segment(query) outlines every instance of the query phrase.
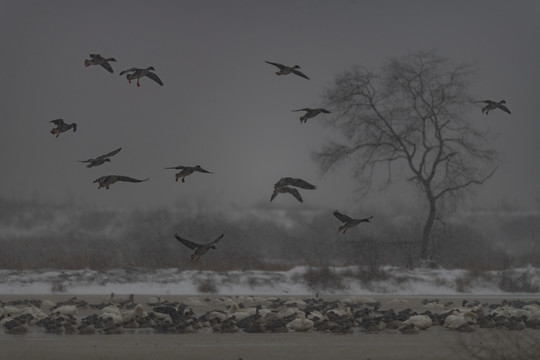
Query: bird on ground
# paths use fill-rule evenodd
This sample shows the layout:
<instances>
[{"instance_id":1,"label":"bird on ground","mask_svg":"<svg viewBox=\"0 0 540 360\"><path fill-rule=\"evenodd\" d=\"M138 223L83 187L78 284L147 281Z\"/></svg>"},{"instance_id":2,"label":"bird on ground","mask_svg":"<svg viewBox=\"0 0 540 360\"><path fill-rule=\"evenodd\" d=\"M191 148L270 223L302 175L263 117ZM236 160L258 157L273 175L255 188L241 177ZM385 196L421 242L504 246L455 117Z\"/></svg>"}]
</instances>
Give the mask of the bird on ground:
<instances>
[{"instance_id":1,"label":"bird on ground","mask_svg":"<svg viewBox=\"0 0 540 360\"><path fill-rule=\"evenodd\" d=\"M123 71L119 74L120 76L126 74L126 78L127 78L129 83L131 83L131 80L137 80L137 85L139 88L140 84L139 81L142 77L146 76L148 77L159 84L159 85L163 86L163 83L159 77L154 73L151 71L155 71L154 67L150 66L150 67L144 69L138 68L131 68Z\"/></svg>"},{"instance_id":2,"label":"bird on ground","mask_svg":"<svg viewBox=\"0 0 540 360\"><path fill-rule=\"evenodd\" d=\"M88 163L87 167L90 168L92 167L101 165L106 162L112 161L108 158L115 155L119 152L120 152L122 148L119 148L115 150L106 154L99 156L95 158L91 158L87 160L82 161L80 160L77 162Z\"/></svg>"},{"instance_id":3,"label":"bird on ground","mask_svg":"<svg viewBox=\"0 0 540 360\"><path fill-rule=\"evenodd\" d=\"M106 176L103 176L93 181L93 183L99 183L99 185L98 189L104 187L109 190L109 186L117 182L118 181L129 182L138 183L142 182L147 181L150 179L148 178L141 180L135 179L127 176L115 175L110 175Z\"/></svg>"},{"instance_id":4,"label":"bird on ground","mask_svg":"<svg viewBox=\"0 0 540 360\"><path fill-rule=\"evenodd\" d=\"M276 196L280 193L289 193L295 197L299 202L304 202L298 190L294 188L290 187L291 186L298 187L304 189L308 189L312 190L317 188L313 185L304 180L297 178L285 177L280 179L277 183L274 184L274 191L271 197L270 201L273 201Z\"/></svg>"},{"instance_id":5,"label":"bird on ground","mask_svg":"<svg viewBox=\"0 0 540 360\"><path fill-rule=\"evenodd\" d=\"M111 73L113 73L113 69L109 63L111 61L117 62L115 58L105 58L103 57L99 54L90 54L90 59L86 59L84 62L85 67L87 67L93 65L99 65L101 66Z\"/></svg>"},{"instance_id":6,"label":"bird on ground","mask_svg":"<svg viewBox=\"0 0 540 360\"><path fill-rule=\"evenodd\" d=\"M345 234L347 230L352 228L363 222L370 222L370 221L373 217L358 219L354 219L348 216L341 213L337 210L336 209L333 213L335 217L339 220L345 224L341 226L340 226L338 230L338 232L343 232L341 233Z\"/></svg>"},{"instance_id":7,"label":"bird on ground","mask_svg":"<svg viewBox=\"0 0 540 360\"><path fill-rule=\"evenodd\" d=\"M488 104L482 108L481 111L487 115L490 110L493 110L498 108L508 113L509 114L511 114L510 110L504 105L502 105L506 103L505 99L498 102L493 101L489 100L484 100L480 101L476 101L475 103L483 103Z\"/></svg>"},{"instance_id":8,"label":"bird on ground","mask_svg":"<svg viewBox=\"0 0 540 360\"><path fill-rule=\"evenodd\" d=\"M67 124L62 120L64 119L54 119L56 120L51 120L50 123L54 123L56 126L56 128L54 128L49 132L54 135L58 138L60 134L69 130L73 128L73 132L76 132L77 128L77 124L75 123Z\"/></svg>"},{"instance_id":9,"label":"bird on ground","mask_svg":"<svg viewBox=\"0 0 540 360\"><path fill-rule=\"evenodd\" d=\"M302 77L306 79L310 78L303 73L297 70L295 70L300 68L301 67L297 65L291 66L293 67L286 66L282 64L277 63L268 61L264 61L267 63L275 66L280 70L275 74L278 75L287 75L292 73L298 76Z\"/></svg>"},{"instance_id":10,"label":"bird on ground","mask_svg":"<svg viewBox=\"0 0 540 360\"><path fill-rule=\"evenodd\" d=\"M301 108L303 109L291 110L294 111L305 111L306 113L302 116L300 118L300 122L302 123L306 123L308 119L312 118L316 116L321 113L329 113L331 112L323 108L318 108L314 109L308 108Z\"/></svg>"},{"instance_id":11,"label":"bird on ground","mask_svg":"<svg viewBox=\"0 0 540 360\"><path fill-rule=\"evenodd\" d=\"M190 258L191 258L191 261L199 261L200 257L205 254L211 249L217 249L214 245L218 242L223 238L224 234L222 234L217 238L209 243L203 244L199 244L183 238L176 234L175 233L175 238L180 242L186 246L194 251Z\"/></svg>"},{"instance_id":12,"label":"bird on ground","mask_svg":"<svg viewBox=\"0 0 540 360\"><path fill-rule=\"evenodd\" d=\"M188 166L183 166L179 165L181 166L171 167L167 167L164 169L172 169L181 170L180 172L175 175L175 176L177 182L179 178L183 179L180 181L185 182L185 177L194 173L195 172L208 173L212 174L212 172L210 172L204 169L199 165L193 166L194 167Z\"/></svg>"}]
</instances>

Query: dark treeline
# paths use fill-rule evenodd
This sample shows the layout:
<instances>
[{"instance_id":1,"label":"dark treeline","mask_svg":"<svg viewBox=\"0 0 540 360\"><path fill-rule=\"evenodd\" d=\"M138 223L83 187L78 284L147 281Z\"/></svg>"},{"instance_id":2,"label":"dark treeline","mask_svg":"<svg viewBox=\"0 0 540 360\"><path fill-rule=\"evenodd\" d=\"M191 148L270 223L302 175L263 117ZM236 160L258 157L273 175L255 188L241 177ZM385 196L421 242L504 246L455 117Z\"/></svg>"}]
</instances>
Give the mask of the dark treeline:
<instances>
[{"instance_id":1,"label":"dark treeline","mask_svg":"<svg viewBox=\"0 0 540 360\"><path fill-rule=\"evenodd\" d=\"M419 248L418 235L422 225L422 216L395 217L385 214L375 214L373 222L350 230L346 235L336 233L339 223L332 215L332 210L308 209L304 206L278 209L261 204L248 214L234 217L218 212L192 213L175 209L111 210L78 207L68 204L55 205L20 201L0 200L0 269L53 269L170 268L214 270L252 269L271 270L285 270L297 265L324 266L339 266L362 265L376 271L382 264L413 268L421 265L418 258ZM538 238L540 231L539 213L496 213L473 214L441 224L434 236L432 261L445 268L461 268L480 271L513 267L529 264L540 266L540 246ZM191 251L174 239L175 232L195 242L209 242L224 232L224 239L197 263L189 262ZM276 219L288 219L286 224Z\"/></svg>"}]
</instances>

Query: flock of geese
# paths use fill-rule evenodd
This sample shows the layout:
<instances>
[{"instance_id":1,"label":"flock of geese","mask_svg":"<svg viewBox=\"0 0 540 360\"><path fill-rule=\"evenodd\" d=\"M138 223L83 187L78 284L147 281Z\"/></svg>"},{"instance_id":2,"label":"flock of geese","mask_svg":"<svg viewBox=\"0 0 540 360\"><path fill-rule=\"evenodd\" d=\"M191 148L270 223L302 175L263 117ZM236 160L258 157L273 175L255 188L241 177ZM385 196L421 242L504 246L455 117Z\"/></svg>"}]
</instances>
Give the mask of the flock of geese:
<instances>
[{"instance_id":1,"label":"flock of geese","mask_svg":"<svg viewBox=\"0 0 540 360\"><path fill-rule=\"evenodd\" d=\"M136 301L133 293L126 299L115 299L113 293L108 301L95 305L74 297L66 301L56 302L35 299L15 300L0 304L0 324L7 333L16 334L28 333L30 326L42 328L48 333L59 334L122 334L126 330L134 331L138 329L169 334L209 332L224 333L261 333L318 332L343 334L358 333L392 333L415 334L436 326L459 332L472 332L480 328L488 328L512 330L540 329L540 304L539 300L523 301L482 302L463 300L459 305L450 301L444 304L437 299L425 299L412 310L406 299L393 299L386 303L393 308L386 309L381 302L370 298L357 298L323 299L318 297L304 298L289 298L250 296L241 296L211 299L207 298L193 298L172 302L157 297L149 298L145 305Z\"/></svg>"},{"instance_id":2,"label":"flock of geese","mask_svg":"<svg viewBox=\"0 0 540 360\"><path fill-rule=\"evenodd\" d=\"M290 194L299 202L303 203L303 199L298 189L313 190L317 187L302 179L290 177L284 177L274 184L274 188L270 201L274 200L278 194ZM120 76L125 75L129 83L135 79L139 88L141 78L147 77L163 87L163 82L155 72L155 68L151 66L146 68L131 68L120 72ZM201 244L185 239L175 233L175 238L181 243L194 251L191 257L191 261L197 261L211 249L216 249L215 244L223 238L223 234L209 243ZM104 188L108 190L115 182L125 182L138 183L148 181L150 178L138 179L122 175L104 175L92 181L98 184L98 189ZM165 167L165 169L180 170L175 175L175 182L180 179L183 184L186 177L196 172L209 174L213 174L199 165L193 166L178 165L171 167ZM339 226L339 231L344 234L348 230L364 222L369 222L372 217L355 219L350 217L335 210L334 215L343 225ZM115 73L110 63L118 61L114 57L106 58L98 54L89 54L90 58L83 61L86 67L97 65L102 67L110 73ZM120 152L123 148L119 148L107 153L96 157L78 161L85 164L89 168L99 166L111 161L111 158ZM77 123L67 124L62 118L49 121L56 126L49 132L58 138L60 134L70 131L77 132ZM293 74L306 79L310 78L299 70L299 65L289 66L274 62L267 61L265 62L278 68L276 75L286 75ZM291 111L296 112L301 111L305 112L299 119L301 124L305 123L310 119L320 114L327 114L331 112L323 108L302 108Z\"/></svg>"},{"instance_id":3,"label":"flock of geese","mask_svg":"<svg viewBox=\"0 0 540 360\"><path fill-rule=\"evenodd\" d=\"M289 194L302 203L303 199L298 189L313 190L317 187L302 179L290 177L284 177L274 184L274 190L269 201L274 200L279 193ZM163 87L163 83L156 73L153 66L145 68L131 68L120 72L120 76L125 75L129 83L133 80L137 81L136 86L140 87L140 79L147 77ZM194 252L191 256L191 261L196 261L211 249L216 249L215 244L223 238L223 234L216 239L206 244L199 244L183 238L175 233L175 238ZM94 180L93 183L98 183L98 189L104 188L109 189L111 185L117 182L125 182L138 183L148 181L150 178L138 179L121 175L106 175ZM343 224L337 229L344 234L350 229L362 223L369 223L373 216L362 218L353 218L336 210L332 214ZM211 174L213 173L204 169L199 165L193 166L180 165L164 169L180 170L175 176L175 180L184 183L185 177L197 172ZM115 58L106 58L98 54L89 54L90 58L84 61L85 66L99 65L109 72L114 73L110 62L116 62ZM286 75L293 74L306 79L310 78L299 70L300 65L288 66L276 62L264 61L278 68L276 75ZM86 163L88 168L98 166L111 161L110 158L120 152L121 147L106 154L85 160L79 160L79 162ZM70 130L77 131L77 123L66 124L62 118L49 121L56 126L50 132L57 137L61 134ZM331 112L323 108L303 108L291 111L302 111L306 113L300 117L300 123L306 123L310 119L320 114L327 114ZM487 104L481 110L487 115L490 110L499 109L510 114L504 100L497 102L489 100L476 101Z\"/></svg>"}]
</instances>

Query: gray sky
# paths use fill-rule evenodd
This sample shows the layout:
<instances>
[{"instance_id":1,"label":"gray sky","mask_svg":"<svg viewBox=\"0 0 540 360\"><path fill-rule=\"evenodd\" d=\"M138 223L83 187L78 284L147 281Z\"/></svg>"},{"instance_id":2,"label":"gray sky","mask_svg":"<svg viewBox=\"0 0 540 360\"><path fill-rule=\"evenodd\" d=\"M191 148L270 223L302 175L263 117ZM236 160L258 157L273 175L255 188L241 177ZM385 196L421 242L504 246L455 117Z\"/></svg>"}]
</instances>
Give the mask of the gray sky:
<instances>
[{"instance_id":1,"label":"gray sky","mask_svg":"<svg viewBox=\"0 0 540 360\"><path fill-rule=\"evenodd\" d=\"M472 91L480 99L506 100L512 116L496 110L486 116L472 106L470 115L481 127L500 134L493 146L503 154L502 163L494 178L477 194L476 204L497 204L508 202L527 207L537 204L540 195L539 176L540 124L536 110L539 94L540 4L534 1L278 1L0 1L0 33L2 84L0 91L0 163L2 167L0 197L68 200L98 206L143 207L200 202L220 208L243 208L269 201L273 184L282 176L300 177L320 187L315 191L302 191L305 204L330 208L355 209L354 184L346 167L321 177L309 154L337 134L322 125L320 116L301 125L293 109L322 106L323 94L337 74L356 64L376 69L388 58L432 48L455 61L475 63L480 70ZM122 69L153 66L165 85L161 87L146 77L139 88L118 75ZM92 180L111 173L152 180L143 184L117 183L109 191L99 190ZM184 184L174 181L174 170L162 169L169 166L198 164L215 173L190 175ZM85 68L82 64L91 52L117 58L114 75L97 66ZM310 81L292 75L278 77L265 60L300 66ZM50 134L50 120L58 118L78 123L78 132L62 134L58 139ZM90 170L78 161L110 152L118 147L124 148L111 162ZM380 205L380 194L373 193L364 202ZM293 197L281 195L273 202L294 203Z\"/></svg>"}]
</instances>

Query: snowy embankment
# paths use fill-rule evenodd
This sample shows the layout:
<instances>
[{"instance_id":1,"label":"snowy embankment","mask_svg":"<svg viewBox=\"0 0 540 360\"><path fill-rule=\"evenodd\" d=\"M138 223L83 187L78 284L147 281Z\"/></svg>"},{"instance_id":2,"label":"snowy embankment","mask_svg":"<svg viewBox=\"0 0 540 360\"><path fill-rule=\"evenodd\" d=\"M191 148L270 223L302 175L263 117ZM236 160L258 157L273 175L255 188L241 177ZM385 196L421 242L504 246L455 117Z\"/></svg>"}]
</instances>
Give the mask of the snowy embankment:
<instances>
[{"instance_id":1,"label":"snowy embankment","mask_svg":"<svg viewBox=\"0 0 540 360\"><path fill-rule=\"evenodd\" d=\"M287 294L292 295L328 294L361 295L390 294L409 295L458 295L463 294L494 295L527 293L529 295L540 293L540 268L528 267L475 273L465 270L430 269L422 268L407 270L394 267L383 267L378 275L370 278L356 267L323 268L305 267L295 267L287 271L231 271L223 272L170 269L117 269L104 271L84 270L0 270L0 294L48 294L53 293L76 294L104 294L113 292L119 294L161 294L182 295L205 294L240 295L246 294L273 295Z\"/></svg>"}]
</instances>

